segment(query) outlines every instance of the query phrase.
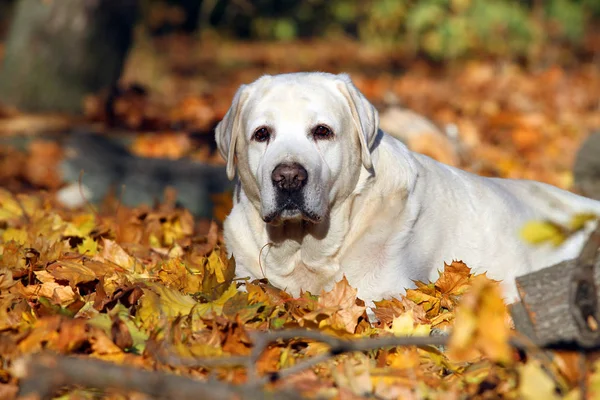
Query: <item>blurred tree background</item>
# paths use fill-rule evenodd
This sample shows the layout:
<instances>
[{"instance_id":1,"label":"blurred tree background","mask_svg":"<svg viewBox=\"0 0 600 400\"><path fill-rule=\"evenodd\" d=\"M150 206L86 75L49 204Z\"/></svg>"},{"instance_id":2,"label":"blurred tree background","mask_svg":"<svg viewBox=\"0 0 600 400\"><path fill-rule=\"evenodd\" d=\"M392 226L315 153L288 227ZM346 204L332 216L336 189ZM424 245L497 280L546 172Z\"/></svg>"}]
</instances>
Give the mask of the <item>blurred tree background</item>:
<instances>
[{"instance_id":1,"label":"blurred tree background","mask_svg":"<svg viewBox=\"0 0 600 400\"><path fill-rule=\"evenodd\" d=\"M139 0L143 15L140 21L154 35L162 35L176 31L190 33L199 30L213 30L237 39L286 40L300 38L345 36L375 45L392 47L403 53L427 57L436 60L451 60L474 56L496 56L538 60L549 43L559 43L580 51L585 51L585 34L600 19L600 1L594 0L363 0ZM6 32L12 6L22 0L0 0L0 33ZM111 0L104 0L90 3L105 3Z\"/></svg>"},{"instance_id":2,"label":"blurred tree background","mask_svg":"<svg viewBox=\"0 0 600 400\"><path fill-rule=\"evenodd\" d=\"M439 127L450 127L459 144L445 145L454 163L484 175L536 179L570 188L571 157L586 134L600 128L600 0L131 0L0 0L0 135L15 135L27 131L60 131L82 121L132 133L150 134L131 148L138 155L178 158L206 145L196 159L218 163L221 159L214 151L212 129L224 115L237 88L263 74L313 70L351 73L356 85L380 110L389 127L412 126L400 118L397 109L408 109L431 119ZM25 118L40 112L84 115L78 121ZM410 145L422 152L443 147L436 141ZM61 185L58 177L52 187Z\"/></svg>"},{"instance_id":3,"label":"blurred tree background","mask_svg":"<svg viewBox=\"0 0 600 400\"><path fill-rule=\"evenodd\" d=\"M3 67L0 78L0 100L28 111L61 111L70 112L80 109L83 98L117 82L120 76L127 52L132 40L137 4L136 0L108 0L96 1L64 0L49 2L42 2L38 0L19 0L16 4L5 50Z\"/></svg>"},{"instance_id":4,"label":"blurred tree background","mask_svg":"<svg viewBox=\"0 0 600 400\"><path fill-rule=\"evenodd\" d=\"M407 51L438 59L453 59L476 55L534 57L549 41L559 41L572 46L583 47L584 33L600 18L600 2L596 0L370 0L363 1L347 0L199 0L145 0L144 5L146 21L155 33L178 29L189 31L197 28L218 30L238 38L272 40L286 40L298 38L321 37L344 35L369 43L397 47L399 51Z\"/></svg>"},{"instance_id":5,"label":"blurred tree background","mask_svg":"<svg viewBox=\"0 0 600 400\"><path fill-rule=\"evenodd\" d=\"M0 35L10 34L0 56L4 53L4 66L0 80L0 98L6 103L30 111L78 111L85 92L95 92L117 82L131 39L132 26L136 23L150 36L159 37L173 33L193 34L210 31L231 39L273 41L314 38L355 40L372 47L394 52L397 58L406 60L423 59L435 62L491 57L537 65L567 64L574 61L594 57L598 52L597 40L590 44L588 32L595 30L600 17L600 0L364 0L146 0L134 1L92 0L82 1L0 0ZM77 30L74 22L87 18L88 22L83 30Z\"/></svg>"},{"instance_id":6,"label":"blurred tree background","mask_svg":"<svg viewBox=\"0 0 600 400\"><path fill-rule=\"evenodd\" d=\"M251 351L249 332L269 327L318 325L349 339L346 316L323 314L309 295L296 300L272 290L254 293L252 303L223 281L235 263L226 262L218 228L232 208L231 185L214 139L214 127L223 118L238 87L263 75L301 71L348 72L361 92L378 108L381 128L404 142L412 150L482 176L536 180L600 197L600 172L597 168L600 134L584 142L591 132L600 132L600 0L0 0L0 344L0 399L15 399L19 383L49 381L46 377L18 380L15 358L44 349L196 377L243 383L251 370L221 367ZM600 390L600 365L595 354L560 352L541 359L534 352L512 352L510 364L483 359L474 363L455 362L432 346L428 351L407 347L347 356L273 384L311 397L444 398L450 396L476 398L577 398L587 380L591 392ZM416 333L432 323L434 329L454 327L455 300L471 279L455 272L437 282L461 282L458 291L429 291L414 295L431 298L427 313L408 299L384 304L377 332L360 316L357 335ZM321 344L286 340L266 348L254 371L266 379L285 366L299 366L303 358L323 352ZM79 390L60 391L60 399L101 398L101 392ZM463 323L478 337L488 319ZM555 238L572 229L543 223ZM481 315L497 314L497 302L487 304ZM573 167L576 153L585 148L583 162ZM196 357L207 362L183 367ZM346 322L334 328L334 317ZM490 234L485 225L476 234ZM224 290L227 295L208 303ZM443 194L460 198L461 192Z\"/></svg>"},{"instance_id":7,"label":"blurred tree background","mask_svg":"<svg viewBox=\"0 0 600 400\"><path fill-rule=\"evenodd\" d=\"M473 56L496 56L532 59L539 57L547 44L556 41L583 51L586 30L594 25L600 15L600 2L596 0L530 0L526 1L502 0L368 0L364 1L342 0L260 0L256 1L234 0L203 1L199 8L186 8L198 13L198 25L189 24L189 15L179 18L180 27L197 26L216 29L236 37L272 40L286 40L298 38L337 36L348 36L370 44L393 47L404 53L424 56L437 60L450 60ZM147 1L147 9L180 7L179 2ZM161 26L178 20L166 17ZM178 14L172 11L161 13L165 16ZM158 20L150 18L151 23L157 24Z\"/></svg>"}]
</instances>

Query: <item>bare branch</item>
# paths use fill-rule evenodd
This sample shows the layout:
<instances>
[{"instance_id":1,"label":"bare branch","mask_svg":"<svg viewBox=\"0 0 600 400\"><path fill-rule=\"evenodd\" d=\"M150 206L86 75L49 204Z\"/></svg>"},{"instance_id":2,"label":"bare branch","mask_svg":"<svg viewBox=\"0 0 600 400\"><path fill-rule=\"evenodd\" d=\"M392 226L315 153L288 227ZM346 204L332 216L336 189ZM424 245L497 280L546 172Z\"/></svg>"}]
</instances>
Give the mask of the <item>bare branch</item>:
<instances>
[{"instance_id":1,"label":"bare branch","mask_svg":"<svg viewBox=\"0 0 600 400\"><path fill-rule=\"evenodd\" d=\"M15 375L21 379L21 385L19 395L23 397L44 399L49 397L59 388L70 385L79 385L85 387L104 389L108 388L142 393L155 397L185 399L209 398L218 400L225 399L239 398L243 391L240 387L216 381L204 382L186 377L158 371L149 371L133 367L115 364L95 359L63 356L48 354L39 354L34 356L26 357L16 361L14 367Z\"/></svg>"},{"instance_id":2,"label":"bare branch","mask_svg":"<svg viewBox=\"0 0 600 400\"><path fill-rule=\"evenodd\" d=\"M432 346L445 345L449 338L445 336L424 336L382 337L358 339L342 339L331 336L318 331L299 329L292 329L264 332L255 332L250 335L254 343L254 347L248 363L248 376L249 382L258 382L262 384L275 381L310 368L337 355L348 352L357 352L389 347L404 346ZM330 348L328 352L291 367L266 376L260 379L256 370L256 362L265 349L270 343L280 340L290 340L295 338L302 339L309 339L327 344Z\"/></svg>"},{"instance_id":3,"label":"bare branch","mask_svg":"<svg viewBox=\"0 0 600 400\"><path fill-rule=\"evenodd\" d=\"M209 398L218 400L225 399L260 399L265 397L264 385L308 369L337 355L349 352L359 352L391 347L408 346L417 346L422 347L447 345L449 336L397 336L354 339L342 339L313 330L292 329L264 332L254 332L250 334L255 346L249 357L237 356L221 359L186 359L174 355L154 354L161 362L171 362L178 366L215 368L227 366L244 365L248 368L248 382L243 385L235 385L215 380L203 381L158 371L149 371L129 366L119 365L89 358L60 356L51 354L40 354L19 359L14 364L14 375L21 379L20 396L28 396L27 399L38 399L50 397L58 388L70 385L144 393L153 397L185 399ZM256 365L259 358L269 344L293 339L306 339L326 343L329 347L329 351L278 372L259 377ZM527 351L537 351L535 344L523 339L515 338L511 340L511 346ZM298 393L281 392L269 394L271 398L293 399L298 397Z\"/></svg>"}]
</instances>

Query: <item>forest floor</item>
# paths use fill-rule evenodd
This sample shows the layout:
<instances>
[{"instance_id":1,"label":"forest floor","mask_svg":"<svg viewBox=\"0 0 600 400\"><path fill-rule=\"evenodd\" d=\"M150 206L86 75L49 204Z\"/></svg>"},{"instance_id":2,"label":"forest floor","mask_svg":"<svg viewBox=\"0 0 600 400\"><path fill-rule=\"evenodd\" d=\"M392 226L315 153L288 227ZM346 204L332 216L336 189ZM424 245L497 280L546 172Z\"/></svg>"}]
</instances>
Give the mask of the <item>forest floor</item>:
<instances>
[{"instance_id":1,"label":"forest floor","mask_svg":"<svg viewBox=\"0 0 600 400\"><path fill-rule=\"evenodd\" d=\"M193 391L209 390L213 398L264 397L268 393L325 398L578 398L584 381L593 395L600 396L600 366L590 354L585 364L580 353L515 349L508 344L516 335L496 282L473 274L461 261L440 267L440 278L434 283L421 283L396 300L378 302L370 322L365 306L345 280L328 293L308 293L296 298L261 281L246 284L246 291L239 291L240 281L232 281L235 263L226 256L219 227L231 204L227 194L217 201L213 223L199 221L169 202L158 206L120 207L108 214L89 207L69 211L56 204L51 195L65 184L57 167L65 153L56 141L35 138L35 134L68 129L83 124L134 136L130 151L144 157L190 157L202 162L223 163L215 150L212 129L224 115L237 88L263 74L313 70L350 73L357 86L382 112L395 106L411 109L435 122L442 131L458 133L448 151L457 152L457 166L481 175L533 179L572 189L572 162L583 139L600 127L600 64L589 61L568 67L551 64L531 69L510 61L477 60L442 64L419 61L407 62L390 51L377 50L346 41L314 41L283 43L229 42L207 35L199 41L184 37L139 42L129 55L118 94L108 101L106 92L91 95L85 102L85 117L28 115L8 108L0 108L0 137L23 135L34 138L25 149L0 148L0 360L0 398L15 398L18 389L52 390L58 384L60 399L86 399L101 396L97 389L110 381L123 391L102 393L110 399L140 399L150 388L134 379L120 380L111 374L157 380L165 397L186 398L187 383L177 383L175 375L194 378ZM93 364L91 359L109 362L112 367L136 367L134 372ZM422 338L421 346L404 346L405 336ZM79 359L90 360L89 369L72 370ZM448 344L437 335L452 331Z\"/></svg>"}]
</instances>

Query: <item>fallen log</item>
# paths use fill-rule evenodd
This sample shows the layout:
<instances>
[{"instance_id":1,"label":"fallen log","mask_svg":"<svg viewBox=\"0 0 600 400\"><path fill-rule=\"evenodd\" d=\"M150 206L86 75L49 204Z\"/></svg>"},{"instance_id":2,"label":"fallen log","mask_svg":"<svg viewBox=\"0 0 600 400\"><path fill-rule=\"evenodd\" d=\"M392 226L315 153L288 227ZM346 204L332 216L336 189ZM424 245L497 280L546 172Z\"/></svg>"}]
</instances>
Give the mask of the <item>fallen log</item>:
<instances>
[{"instance_id":1,"label":"fallen log","mask_svg":"<svg viewBox=\"0 0 600 400\"><path fill-rule=\"evenodd\" d=\"M511 306L511 313L517 330L537 344L544 347L591 349L600 348L600 336L598 308L599 300L600 272L598 250L600 246L600 224L590 236L580 255L576 259L565 261L551 267L516 278L516 282L521 301Z\"/></svg>"}]
</instances>

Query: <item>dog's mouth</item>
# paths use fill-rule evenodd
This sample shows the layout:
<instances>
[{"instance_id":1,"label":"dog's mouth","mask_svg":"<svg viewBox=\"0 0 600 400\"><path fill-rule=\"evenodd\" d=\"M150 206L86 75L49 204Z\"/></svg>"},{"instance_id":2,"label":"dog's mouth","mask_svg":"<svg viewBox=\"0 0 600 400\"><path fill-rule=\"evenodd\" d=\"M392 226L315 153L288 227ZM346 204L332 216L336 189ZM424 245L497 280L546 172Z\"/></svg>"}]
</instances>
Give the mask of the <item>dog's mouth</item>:
<instances>
[{"instance_id":1,"label":"dog's mouth","mask_svg":"<svg viewBox=\"0 0 600 400\"><path fill-rule=\"evenodd\" d=\"M290 197L282 201L278 201L277 209L263 217L264 222L276 225L285 221L299 221L304 220L313 223L317 223L321 222L322 218L321 216L306 208L303 201L296 199Z\"/></svg>"}]
</instances>

